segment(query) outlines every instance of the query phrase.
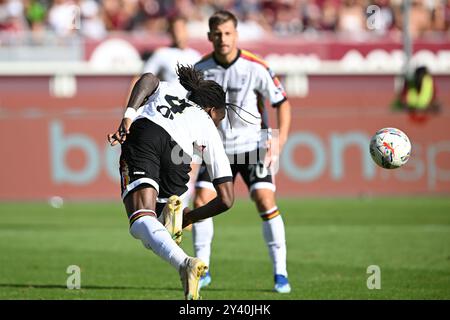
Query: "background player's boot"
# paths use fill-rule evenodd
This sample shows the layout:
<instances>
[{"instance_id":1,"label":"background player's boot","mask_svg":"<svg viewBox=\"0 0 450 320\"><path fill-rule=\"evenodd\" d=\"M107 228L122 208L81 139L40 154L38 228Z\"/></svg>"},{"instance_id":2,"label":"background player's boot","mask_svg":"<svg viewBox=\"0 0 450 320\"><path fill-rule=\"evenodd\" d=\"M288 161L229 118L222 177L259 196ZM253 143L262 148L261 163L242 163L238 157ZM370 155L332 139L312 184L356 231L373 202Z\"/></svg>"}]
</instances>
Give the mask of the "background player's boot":
<instances>
[{"instance_id":1,"label":"background player's boot","mask_svg":"<svg viewBox=\"0 0 450 320\"><path fill-rule=\"evenodd\" d=\"M185 298L187 300L200 300L200 288L199 283L200 277L204 275L208 269L206 265L203 261L198 258L188 257L185 262L180 268L180 278L183 286Z\"/></svg>"},{"instance_id":2,"label":"background player's boot","mask_svg":"<svg viewBox=\"0 0 450 320\"><path fill-rule=\"evenodd\" d=\"M209 271L207 271L200 279L199 285L201 289L202 288L209 286L212 280L211 276Z\"/></svg>"},{"instance_id":3,"label":"background player's boot","mask_svg":"<svg viewBox=\"0 0 450 320\"><path fill-rule=\"evenodd\" d=\"M161 223L164 225L171 235L175 242L179 245L182 239L182 225L183 221L182 202L178 196L174 195L169 198L167 203L163 210L161 215L162 219Z\"/></svg>"},{"instance_id":4,"label":"background player's boot","mask_svg":"<svg viewBox=\"0 0 450 320\"><path fill-rule=\"evenodd\" d=\"M274 279L275 285L273 290L276 292L281 293L289 293L291 292L291 288L289 283L287 277L283 275L276 274L274 277Z\"/></svg>"}]
</instances>

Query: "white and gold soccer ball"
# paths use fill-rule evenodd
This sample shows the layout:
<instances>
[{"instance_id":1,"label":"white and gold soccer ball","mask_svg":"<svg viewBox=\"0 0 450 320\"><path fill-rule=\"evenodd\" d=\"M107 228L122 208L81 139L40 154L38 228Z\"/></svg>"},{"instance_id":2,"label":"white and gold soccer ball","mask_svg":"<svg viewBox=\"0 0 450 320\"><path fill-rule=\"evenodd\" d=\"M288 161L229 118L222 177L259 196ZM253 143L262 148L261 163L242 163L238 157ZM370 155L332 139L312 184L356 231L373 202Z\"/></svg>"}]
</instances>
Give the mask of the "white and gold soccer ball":
<instances>
[{"instance_id":1,"label":"white and gold soccer ball","mask_svg":"<svg viewBox=\"0 0 450 320\"><path fill-rule=\"evenodd\" d=\"M402 131L396 128L383 128L376 132L371 139L369 148L372 158L376 164L385 169L393 169L398 168L407 163L411 153L411 144L407 135Z\"/></svg>"}]
</instances>

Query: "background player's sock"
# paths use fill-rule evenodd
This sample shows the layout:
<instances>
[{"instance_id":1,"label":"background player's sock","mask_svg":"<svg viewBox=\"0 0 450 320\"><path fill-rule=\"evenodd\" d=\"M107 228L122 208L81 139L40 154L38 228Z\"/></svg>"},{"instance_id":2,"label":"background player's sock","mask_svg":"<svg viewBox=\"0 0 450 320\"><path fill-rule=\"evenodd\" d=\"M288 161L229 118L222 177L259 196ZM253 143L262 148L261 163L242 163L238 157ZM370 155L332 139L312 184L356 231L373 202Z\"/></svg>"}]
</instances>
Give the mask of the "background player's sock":
<instances>
[{"instance_id":1,"label":"background player's sock","mask_svg":"<svg viewBox=\"0 0 450 320\"><path fill-rule=\"evenodd\" d=\"M193 241L195 256L199 258L209 267L210 263L211 247L214 231L212 218L208 218L201 221L194 223L192 228L193 236Z\"/></svg>"},{"instance_id":2,"label":"background player's sock","mask_svg":"<svg viewBox=\"0 0 450 320\"><path fill-rule=\"evenodd\" d=\"M184 251L178 246L172 238L167 230L156 218L148 216L144 216L135 221L130 228L130 234L135 238L141 240L144 246L154 252L163 259L170 263L178 271L184 260L188 257Z\"/></svg>"},{"instance_id":3,"label":"background player's sock","mask_svg":"<svg viewBox=\"0 0 450 320\"><path fill-rule=\"evenodd\" d=\"M263 220L263 235L266 243L268 247L270 257L271 257L275 274L283 275L287 277L286 258L286 249L285 232L284 223L277 207L275 207L270 210L260 213L260 215Z\"/></svg>"}]
</instances>

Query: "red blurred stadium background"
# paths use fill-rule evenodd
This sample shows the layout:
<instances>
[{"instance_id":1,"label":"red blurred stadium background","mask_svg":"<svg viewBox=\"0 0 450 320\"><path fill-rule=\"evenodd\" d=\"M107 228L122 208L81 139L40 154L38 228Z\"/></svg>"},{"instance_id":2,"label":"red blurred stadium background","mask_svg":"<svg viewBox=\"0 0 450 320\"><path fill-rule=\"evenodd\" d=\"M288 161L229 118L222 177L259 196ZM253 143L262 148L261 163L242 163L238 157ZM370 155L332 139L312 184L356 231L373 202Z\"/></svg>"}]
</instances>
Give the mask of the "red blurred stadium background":
<instances>
[{"instance_id":1,"label":"red blurred stadium background","mask_svg":"<svg viewBox=\"0 0 450 320\"><path fill-rule=\"evenodd\" d=\"M401 85L402 59L402 42L395 22L382 36L324 33L314 36L299 36L277 37L276 30L257 39L243 39L239 46L264 57L282 79L293 107L293 120L291 134L281 158L280 169L276 177L279 196L305 197L310 196L433 195L450 194L450 42L448 36L448 26L445 21L443 33L428 37L424 31L415 36L413 48L413 63L427 65L431 71L437 87L437 95L442 107L440 113L430 115L424 120L413 119L406 113L392 110L391 105ZM56 195L69 199L107 200L119 199L118 148L110 148L106 142L106 134L116 129L128 92L131 80L141 66L140 56L170 43L167 37L158 33L134 34L126 33L110 34L100 39L88 36L74 46L70 39L63 38L57 46L38 47L24 46L23 34L15 32L13 36L9 33L0 35L0 139L2 149L0 172L0 200L42 200ZM397 170L384 170L375 166L369 155L368 146L371 135L381 127L396 127L408 133L413 146L412 157L406 166ZM50 56L58 50L60 56L72 56L71 60L48 58L46 61L34 61L32 54L25 60L17 58L24 54L23 47L39 56ZM205 54L211 50L210 44L204 38L193 38L191 46ZM245 195L246 191L243 184L239 182L238 195ZM268 106L273 125L275 118L274 111Z\"/></svg>"},{"instance_id":2,"label":"red blurred stadium background","mask_svg":"<svg viewBox=\"0 0 450 320\"><path fill-rule=\"evenodd\" d=\"M276 177L279 196L349 196L443 194L450 194L450 130L449 126L450 78L448 74L438 72L434 75L443 108L439 114L430 116L424 121L416 121L404 112L393 112L390 106L395 97L399 72L350 70L337 72L320 70L290 74L280 65L275 68L288 88L288 92L293 108L293 120L291 134L282 156L280 171ZM43 199L56 195L69 199L119 199L119 187L117 163L119 148L109 148L106 142L106 134L115 129L120 118L133 74L129 72L84 72L76 69L67 81L58 77L59 72L30 71L22 73L4 71L0 77L0 139L3 151L0 169L0 200ZM249 42L241 45L264 57L276 54L304 55L315 54L322 60L340 62L350 50L358 52L364 57L381 48L386 54L401 48L400 42L384 41L371 44L351 42L325 41L311 43L285 40L281 42ZM377 129L390 126L400 128L409 135L413 146L412 156L407 166L397 170L385 170L375 167L368 152L368 140ZM415 47L415 53L425 50L438 57L450 49L448 42L424 42ZM141 52L166 44L163 42L147 41L147 47L128 39ZM86 61L100 42L86 42ZM209 52L209 43L198 41L192 45L204 53ZM247 191L239 182L238 194L242 196ZM62 83L62 89L55 85L58 81ZM272 121L275 115L270 109Z\"/></svg>"}]
</instances>

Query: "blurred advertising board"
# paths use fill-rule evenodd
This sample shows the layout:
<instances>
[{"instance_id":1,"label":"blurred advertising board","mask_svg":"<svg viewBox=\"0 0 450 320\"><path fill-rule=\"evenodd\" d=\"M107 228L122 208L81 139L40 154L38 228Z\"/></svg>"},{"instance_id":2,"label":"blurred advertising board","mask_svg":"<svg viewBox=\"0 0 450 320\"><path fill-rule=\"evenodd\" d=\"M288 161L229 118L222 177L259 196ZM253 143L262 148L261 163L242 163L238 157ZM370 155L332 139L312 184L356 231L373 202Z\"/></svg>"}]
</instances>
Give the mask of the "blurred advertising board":
<instances>
[{"instance_id":1,"label":"blurred advertising board","mask_svg":"<svg viewBox=\"0 0 450 320\"><path fill-rule=\"evenodd\" d=\"M392 112L389 106L394 97L395 75L373 76L336 76L318 75L308 77L308 94L304 97L290 96L293 109L291 134L282 154L279 171L276 177L278 195L299 197L308 196L435 195L450 193L450 76L435 77L444 109L439 114L431 116L425 121L415 121L402 112ZM120 199L118 165L119 147L110 148L106 141L106 134L116 129L120 119L131 78L130 76L83 76L75 77L76 91L71 97L55 97L49 87L52 76L0 76L0 135L2 150L0 173L0 200L22 200L45 199L55 195L70 199L87 199L91 200ZM383 127L397 127L407 133L413 145L412 158L403 168L395 170L384 170L375 166L370 157L368 150L369 139L374 132ZM239 181L237 191L240 196L246 195L245 186ZM271 122L275 124L275 111L268 107Z\"/></svg>"}]
</instances>

